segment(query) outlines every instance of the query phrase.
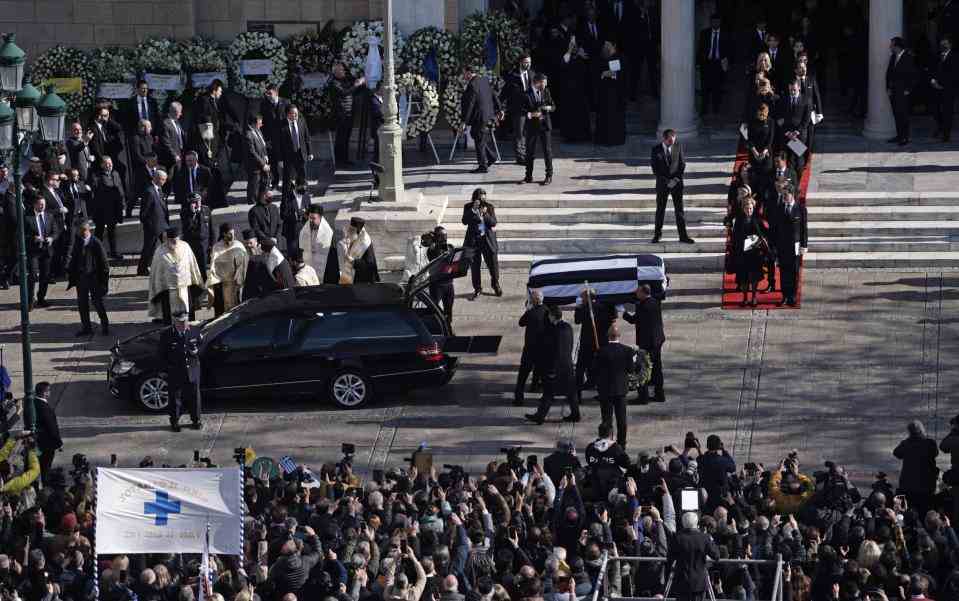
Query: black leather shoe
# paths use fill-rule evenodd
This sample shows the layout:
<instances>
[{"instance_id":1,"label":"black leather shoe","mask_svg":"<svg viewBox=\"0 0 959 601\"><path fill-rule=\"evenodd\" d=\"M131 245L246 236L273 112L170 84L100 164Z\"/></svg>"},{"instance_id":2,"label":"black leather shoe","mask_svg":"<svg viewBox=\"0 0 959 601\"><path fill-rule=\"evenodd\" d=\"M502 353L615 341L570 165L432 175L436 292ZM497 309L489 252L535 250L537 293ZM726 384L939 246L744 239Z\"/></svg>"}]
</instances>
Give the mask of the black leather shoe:
<instances>
[{"instance_id":1,"label":"black leather shoe","mask_svg":"<svg viewBox=\"0 0 959 601\"><path fill-rule=\"evenodd\" d=\"M470 173L477 174L488 173L488 169L486 168L478 167L478 168L471 170Z\"/></svg>"},{"instance_id":2,"label":"black leather shoe","mask_svg":"<svg viewBox=\"0 0 959 601\"><path fill-rule=\"evenodd\" d=\"M795 299L791 298L786 301L787 306L792 307L796 307L797 303Z\"/></svg>"},{"instance_id":3,"label":"black leather shoe","mask_svg":"<svg viewBox=\"0 0 959 601\"><path fill-rule=\"evenodd\" d=\"M680 238L680 242L682 243L689 244L694 244L695 240L693 238L686 236L688 237Z\"/></svg>"},{"instance_id":4,"label":"black leather shoe","mask_svg":"<svg viewBox=\"0 0 959 601\"><path fill-rule=\"evenodd\" d=\"M525 414L524 418L538 425L543 424L545 420L545 416L538 413Z\"/></svg>"},{"instance_id":5,"label":"black leather shoe","mask_svg":"<svg viewBox=\"0 0 959 601\"><path fill-rule=\"evenodd\" d=\"M515 406L523 406L524 402L525 402L525 398L515 397L511 403Z\"/></svg>"},{"instance_id":6,"label":"black leather shoe","mask_svg":"<svg viewBox=\"0 0 959 601\"><path fill-rule=\"evenodd\" d=\"M497 297L501 297L503 296L503 292L501 288L498 286L494 288L494 293Z\"/></svg>"},{"instance_id":7,"label":"black leather shoe","mask_svg":"<svg viewBox=\"0 0 959 601\"><path fill-rule=\"evenodd\" d=\"M525 166L526 162L525 160L521 159L516 159L515 164L517 165L521 165Z\"/></svg>"},{"instance_id":8,"label":"black leather shoe","mask_svg":"<svg viewBox=\"0 0 959 601\"><path fill-rule=\"evenodd\" d=\"M83 337L93 335L94 332L93 332L92 328L83 328L74 335L77 337Z\"/></svg>"},{"instance_id":9,"label":"black leather shoe","mask_svg":"<svg viewBox=\"0 0 959 601\"><path fill-rule=\"evenodd\" d=\"M571 423L577 423L581 421L581 416L577 414L575 415L571 414L562 418L562 422Z\"/></svg>"},{"instance_id":10,"label":"black leather shoe","mask_svg":"<svg viewBox=\"0 0 959 601\"><path fill-rule=\"evenodd\" d=\"M5 281L0 281L0 290L8 290L9 288L9 284Z\"/></svg>"},{"instance_id":11,"label":"black leather shoe","mask_svg":"<svg viewBox=\"0 0 959 601\"><path fill-rule=\"evenodd\" d=\"M171 423L171 430L174 432L180 432L181 430L179 424L175 423Z\"/></svg>"},{"instance_id":12,"label":"black leather shoe","mask_svg":"<svg viewBox=\"0 0 959 601\"><path fill-rule=\"evenodd\" d=\"M200 430L204 427L202 421L197 421L199 422L194 422L191 424L191 428L195 430Z\"/></svg>"},{"instance_id":13,"label":"black leather shoe","mask_svg":"<svg viewBox=\"0 0 959 601\"><path fill-rule=\"evenodd\" d=\"M33 306L37 308L47 308L50 306L48 302L44 299L40 299L35 302Z\"/></svg>"},{"instance_id":14,"label":"black leather shoe","mask_svg":"<svg viewBox=\"0 0 959 601\"><path fill-rule=\"evenodd\" d=\"M525 184L533 183L532 177L528 176L522 180L518 183Z\"/></svg>"},{"instance_id":15,"label":"black leather shoe","mask_svg":"<svg viewBox=\"0 0 959 601\"><path fill-rule=\"evenodd\" d=\"M900 138L898 137L894 137L887 140L887 143L896 143L900 142Z\"/></svg>"},{"instance_id":16,"label":"black leather shoe","mask_svg":"<svg viewBox=\"0 0 959 601\"><path fill-rule=\"evenodd\" d=\"M546 176L544 180L541 183L542 186L546 186L551 184L552 182L552 176Z\"/></svg>"},{"instance_id":17,"label":"black leather shoe","mask_svg":"<svg viewBox=\"0 0 959 601\"><path fill-rule=\"evenodd\" d=\"M498 162L498 161L499 160L494 158L488 162L488 167L492 167L494 165Z\"/></svg>"},{"instance_id":18,"label":"black leather shoe","mask_svg":"<svg viewBox=\"0 0 959 601\"><path fill-rule=\"evenodd\" d=\"M651 244L655 244L659 242L661 238L661 235L659 234L655 234L651 240L650 242Z\"/></svg>"},{"instance_id":19,"label":"black leather shoe","mask_svg":"<svg viewBox=\"0 0 959 601\"><path fill-rule=\"evenodd\" d=\"M910 144L911 140L907 138L907 139L900 140L898 143L899 146L905 146L909 144Z\"/></svg>"},{"instance_id":20,"label":"black leather shoe","mask_svg":"<svg viewBox=\"0 0 959 601\"><path fill-rule=\"evenodd\" d=\"M482 293L481 289L477 289L469 296L467 298L472 301L472 300L476 300L481 294Z\"/></svg>"}]
</instances>

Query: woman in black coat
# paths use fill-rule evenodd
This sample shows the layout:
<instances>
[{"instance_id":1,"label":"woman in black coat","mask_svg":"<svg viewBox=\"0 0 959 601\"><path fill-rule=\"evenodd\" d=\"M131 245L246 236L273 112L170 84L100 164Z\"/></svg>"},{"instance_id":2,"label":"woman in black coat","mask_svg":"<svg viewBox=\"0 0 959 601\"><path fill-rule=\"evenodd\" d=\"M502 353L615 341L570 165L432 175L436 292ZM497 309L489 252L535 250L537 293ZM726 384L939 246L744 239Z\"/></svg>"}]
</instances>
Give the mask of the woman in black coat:
<instances>
[{"instance_id":1,"label":"woman in black coat","mask_svg":"<svg viewBox=\"0 0 959 601\"><path fill-rule=\"evenodd\" d=\"M90 213L96 225L95 237L103 241L103 234L105 229L112 259L121 259L121 255L117 252L116 233L116 225L123 221L124 202L125 196L123 183L109 156L104 156L100 164L100 169L92 174L90 182L91 192Z\"/></svg>"},{"instance_id":2,"label":"woman in black coat","mask_svg":"<svg viewBox=\"0 0 959 601\"><path fill-rule=\"evenodd\" d=\"M138 132L133 139L130 147L133 177L133 198L129 199L127 206L127 217L131 216L133 208L137 200L141 198L152 178L148 170L147 161L148 157L155 156L154 139L152 135L152 126L150 120L141 120L138 125Z\"/></svg>"},{"instance_id":3,"label":"woman in black coat","mask_svg":"<svg viewBox=\"0 0 959 601\"><path fill-rule=\"evenodd\" d=\"M775 126L773 121L770 117L770 107L764 103L760 103L752 119L749 123L747 130L748 137L746 143L750 163L754 177L758 176L761 179L766 179L771 172L773 164L772 155L772 146L775 134Z\"/></svg>"},{"instance_id":4,"label":"woman in black coat","mask_svg":"<svg viewBox=\"0 0 959 601\"><path fill-rule=\"evenodd\" d=\"M562 77L558 78L563 102L562 110L559 114L560 118L560 128L564 141L575 143L591 143L592 137L590 118L589 85L590 64L579 47L563 56Z\"/></svg>"},{"instance_id":5,"label":"woman in black coat","mask_svg":"<svg viewBox=\"0 0 959 601\"><path fill-rule=\"evenodd\" d=\"M733 230L733 252L736 259L736 280L738 289L743 292L743 299L740 306L746 306L748 294L752 292L751 306L757 306L757 292L758 284L763 278L762 268L764 261L764 256L761 248L768 235L768 230L755 213L755 205L753 199L748 199L744 202L742 214L735 219ZM746 249L746 242L750 241L750 249Z\"/></svg>"},{"instance_id":6,"label":"woman in black coat","mask_svg":"<svg viewBox=\"0 0 959 601\"><path fill-rule=\"evenodd\" d=\"M607 40L602 51L602 55L594 65L593 83L597 92L597 119L595 137L595 144L611 146L626 144L626 110L628 99L625 57L617 52L616 44ZM612 69L615 60L620 64L618 72Z\"/></svg>"}]
</instances>

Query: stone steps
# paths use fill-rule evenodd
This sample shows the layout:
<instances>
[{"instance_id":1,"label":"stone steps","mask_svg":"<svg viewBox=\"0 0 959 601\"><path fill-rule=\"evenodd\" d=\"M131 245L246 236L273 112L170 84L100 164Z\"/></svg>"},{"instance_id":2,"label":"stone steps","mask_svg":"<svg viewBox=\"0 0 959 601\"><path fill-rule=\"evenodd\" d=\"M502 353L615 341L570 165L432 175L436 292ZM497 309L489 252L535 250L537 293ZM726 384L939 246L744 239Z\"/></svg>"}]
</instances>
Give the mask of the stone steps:
<instances>
[{"instance_id":1,"label":"stone steps","mask_svg":"<svg viewBox=\"0 0 959 601\"><path fill-rule=\"evenodd\" d=\"M609 223L568 223L561 225L550 223L501 223L496 227L500 243L512 238L544 238L567 239L571 237L586 238L650 238L654 228L653 222L632 225ZM914 236L932 234L955 237L959 243L959 221L860 221L811 222L809 226L809 236L826 236L843 237L852 236L867 237L877 234ZM720 220L712 222L691 224L687 229L694 238L723 236L725 229ZM461 238L467 228L456 221L443 224L453 241ZM675 228L670 210L666 215L665 236L675 236Z\"/></svg>"},{"instance_id":2,"label":"stone steps","mask_svg":"<svg viewBox=\"0 0 959 601\"><path fill-rule=\"evenodd\" d=\"M496 194L494 190L488 198L497 208L498 213L503 209L539 208L544 209L586 207L590 209L613 209L655 206L656 197L653 191L623 194L600 194L573 192L549 194ZM906 192L868 193L845 192L841 193L811 193L807 196L810 207L879 206L940 206L959 205L959 193L941 192L928 193ZM684 205L688 208L725 208L727 200L726 194L685 194Z\"/></svg>"}]
</instances>

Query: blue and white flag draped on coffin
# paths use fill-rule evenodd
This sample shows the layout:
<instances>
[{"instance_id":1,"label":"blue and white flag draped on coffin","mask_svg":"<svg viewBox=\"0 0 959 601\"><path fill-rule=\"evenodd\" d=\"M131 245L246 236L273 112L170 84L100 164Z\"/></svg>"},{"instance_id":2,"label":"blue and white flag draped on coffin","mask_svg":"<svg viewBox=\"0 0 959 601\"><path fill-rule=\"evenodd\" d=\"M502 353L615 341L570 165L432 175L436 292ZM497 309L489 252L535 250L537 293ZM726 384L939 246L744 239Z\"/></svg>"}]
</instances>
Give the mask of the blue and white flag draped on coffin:
<instances>
[{"instance_id":1,"label":"blue and white flag draped on coffin","mask_svg":"<svg viewBox=\"0 0 959 601\"><path fill-rule=\"evenodd\" d=\"M438 65L436 49L432 48L424 58L423 69L424 76L430 81L437 83L439 80L439 65Z\"/></svg>"},{"instance_id":2,"label":"blue and white flag draped on coffin","mask_svg":"<svg viewBox=\"0 0 959 601\"><path fill-rule=\"evenodd\" d=\"M115 469L99 468L97 472L96 538L97 552L102 554L159 553L203 553L206 547L206 533L209 526L209 553L242 555L243 514L240 470L236 468L210 469Z\"/></svg>"}]
</instances>

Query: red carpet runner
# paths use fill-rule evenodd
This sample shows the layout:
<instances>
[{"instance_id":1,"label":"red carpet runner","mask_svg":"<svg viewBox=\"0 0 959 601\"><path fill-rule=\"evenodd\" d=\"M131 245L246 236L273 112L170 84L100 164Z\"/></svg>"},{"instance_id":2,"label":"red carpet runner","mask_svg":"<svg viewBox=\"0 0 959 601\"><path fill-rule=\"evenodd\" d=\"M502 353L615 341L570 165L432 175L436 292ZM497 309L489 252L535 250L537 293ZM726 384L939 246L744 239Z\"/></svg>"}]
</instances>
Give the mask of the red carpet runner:
<instances>
[{"instance_id":1,"label":"red carpet runner","mask_svg":"<svg viewBox=\"0 0 959 601\"><path fill-rule=\"evenodd\" d=\"M758 307L740 305L744 295L737 289L735 273L724 273L723 280L722 307L727 310L735 310L796 309L801 308L803 279L803 257L800 257L797 275L796 306L792 308L786 305L776 306L783 299L781 291L777 289L774 293L760 291L757 295ZM800 179L797 194L797 201L805 207L807 190L812 169L813 156L809 154L805 169ZM740 138L733 173L738 172L740 165L748 160L746 147ZM730 265L732 249L731 232L727 232L725 265ZM775 282L781 286L782 279L777 265ZM765 282L761 282L760 287L765 286Z\"/></svg>"}]
</instances>

